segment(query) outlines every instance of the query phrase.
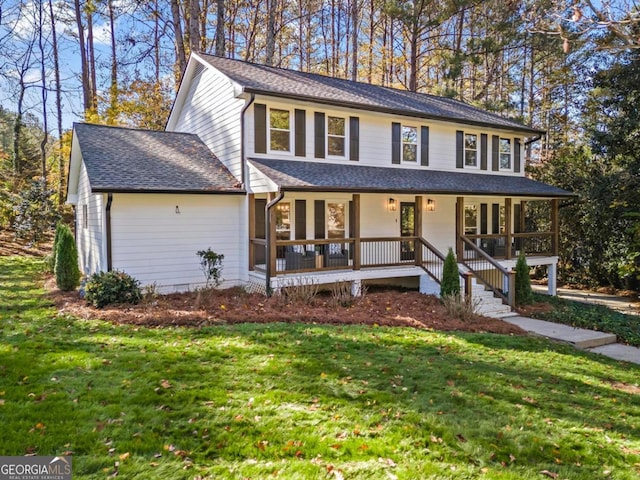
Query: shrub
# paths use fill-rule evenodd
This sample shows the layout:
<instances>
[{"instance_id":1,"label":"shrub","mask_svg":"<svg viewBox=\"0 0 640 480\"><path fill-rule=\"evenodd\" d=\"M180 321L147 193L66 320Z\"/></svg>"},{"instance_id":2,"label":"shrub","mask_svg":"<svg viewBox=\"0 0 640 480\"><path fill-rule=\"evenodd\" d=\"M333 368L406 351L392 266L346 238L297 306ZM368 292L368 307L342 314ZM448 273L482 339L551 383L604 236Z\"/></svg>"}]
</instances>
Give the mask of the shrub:
<instances>
[{"instance_id":1,"label":"shrub","mask_svg":"<svg viewBox=\"0 0 640 480\"><path fill-rule=\"evenodd\" d=\"M448 314L453 317L465 321L471 320L476 315L476 311L480 304L480 299L471 300L459 294L452 295L447 295L442 297L443 304Z\"/></svg>"},{"instance_id":2,"label":"shrub","mask_svg":"<svg viewBox=\"0 0 640 480\"><path fill-rule=\"evenodd\" d=\"M533 293L529 274L529 270L524 253L522 251L518 258L515 269L515 300L517 305L526 305L532 303L533 299Z\"/></svg>"},{"instance_id":3,"label":"shrub","mask_svg":"<svg viewBox=\"0 0 640 480\"><path fill-rule=\"evenodd\" d=\"M80 275L78 264L78 255L73 235L70 229L67 225L61 224L60 231L55 251L55 262L54 271L57 285L60 290L65 291L69 291L74 289L79 285Z\"/></svg>"},{"instance_id":4,"label":"shrub","mask_svg":"<svg viewBox=\"0 0 640 480\"><path fill-rule=\"evenodd\" d=\"M448 253L444 261L440 295L442 298L450 296L460 295L460 284L458 267L455 255L452 249L450 247Z\"/></svg>"},{"instance_id":5,"label":"shrub","mask_svg":"<svg viewBox=\"0 0 640 480\"><path fill-rule=\"evenodd\" d=\"M53 200L55 190L48 188L45 179L39 179L30 181L30 185L18 195L14 207L14 216L13 226L17 237L27 239L33 243L37 243L42 240L43 235L55 225L60 216L56 206Z\"/></svg>"},{"instance_id":6,"label":"shrub","mask_svg":"<svg viewBox=\"0 0 640 480\"><path fill-rule=\"evenodd\" d=\"M58 244L59 244L64 224L59 222L56 226L55 235L53 243L51 255L47 257L48 266L50 272L55 273L56 252Z\"/></svg>"},{"instance_id":7,"label":"shrub","mask_svg":"<svg viewBox=\"0 0 640 480\"><path fill-rule=\"evenodd\" d=\"M210 247L206 250L199 251L196 253L200 258L200 265L206 280L205 288L209 287L211 281L215 287L219 286L222 280L221 274L222 270L222 260L224 259L224 255L212 251Z\"/></svg>"},{"instance_id":8,"label":"shrub","mask_svg":"<svg viewBox=\"0 0 640 480\"><path fill-rule=\"evenodd\" d=\"M300 302L311 305L314 304L319 292L319 286L315 279L308 277L299 277L295 278L290 278L284 281L284 283L279 290L279 294L278 299L282 301L284 304Z\"/></svg>"},{"instance_id":9,"label":"shrub","mask_svg":"<svg viewBox=\"0 0 640 480\"><path fill-rule=\"evenodd\" d=\"M121 271L114 270L109 272L99 272L92 275L86 285L85 290L86 292L85 297L88 303L97 308L102 308L107 305L112 304L137 304L140 300L142 296L139 281L135 279L126 273Z\"/></svg>"}]
</instances>

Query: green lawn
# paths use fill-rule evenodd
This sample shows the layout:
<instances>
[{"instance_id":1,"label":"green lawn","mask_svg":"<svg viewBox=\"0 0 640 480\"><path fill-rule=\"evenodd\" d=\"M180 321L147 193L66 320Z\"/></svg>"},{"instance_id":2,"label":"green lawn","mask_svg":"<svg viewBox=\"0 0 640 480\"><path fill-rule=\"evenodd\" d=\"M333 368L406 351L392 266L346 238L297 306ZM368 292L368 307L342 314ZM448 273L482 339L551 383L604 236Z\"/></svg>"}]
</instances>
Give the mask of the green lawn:
<instances>
[{"instance_id":1,"label":"green lawn","mask_svg":"<svg viewBox=\"0 0 640 480\"><path fill-rule=\"evenodd\" d=\"M637 479L640 472L640 368L576 351L571 347L532 338L479 334L447 334L398 328L345 327L286 324L240 325L200 328L143 328L58 316L33 281L39 277L38 261L3 257L0 266L0 455L73 453L74 478L105 478L117 472L119 478L154 479L232 478L493 479Z\"/></svg>"}]
</instances>

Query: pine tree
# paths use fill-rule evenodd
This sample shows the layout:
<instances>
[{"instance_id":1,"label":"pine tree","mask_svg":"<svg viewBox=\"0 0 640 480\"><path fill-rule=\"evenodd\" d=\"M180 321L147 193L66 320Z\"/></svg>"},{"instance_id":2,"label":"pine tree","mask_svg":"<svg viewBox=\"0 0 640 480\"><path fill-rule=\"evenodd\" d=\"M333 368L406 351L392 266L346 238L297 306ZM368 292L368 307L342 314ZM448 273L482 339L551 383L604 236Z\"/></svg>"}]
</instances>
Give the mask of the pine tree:
<instances>
[{"instance_id":1,"label":"pine tree","mask_svg":"<svg viewBox=\"0 0 640 480\"><path fill-rule=\"evenodd\" d=\"M515 297L517 305L526 305L532 303L533 299L533 293L532 291L529 273L529 269L523 252L521 252L517 261L515 270L516 274L515 283Z\"/></svg>"},{"instance_id":2,"label":"pine tree","mask_svg":"<svg viewBox=\"0 0 640 480\"><path fill-rule=\"evenodd\" d=\"M442 297L460 295L460 285L458 268L456 258L453 251L450 247L443 266L443 272L440 295Z\"/></svg>"},{"instance_id":3,"label":"pine tree","mask_svg":"<svg viewBox=\"0 0 640 480\"><path fill-rule=\"evenodd\" d=\"M73 290L79 285L80 275L78 264L78 254L73 235L70 229L67 225L62 225L61 228L60 238L56 250L55 274L57 287L63 291L69 291Z\"/></svg>"}]
</instances>

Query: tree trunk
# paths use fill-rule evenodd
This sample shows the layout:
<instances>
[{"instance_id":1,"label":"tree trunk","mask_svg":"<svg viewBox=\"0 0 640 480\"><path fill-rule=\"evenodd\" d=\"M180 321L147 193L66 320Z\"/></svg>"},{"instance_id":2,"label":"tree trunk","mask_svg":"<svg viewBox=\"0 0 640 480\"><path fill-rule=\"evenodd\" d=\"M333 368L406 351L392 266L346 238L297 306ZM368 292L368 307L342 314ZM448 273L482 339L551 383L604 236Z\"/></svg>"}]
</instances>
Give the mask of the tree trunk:
<instances>
[{"instance_id":1,"label":"tree trunk","mask_svg":"<svg viewBox=\"0 0 640 480\"><path fill-rule=\"evenodd\" d=\"M171 0L171 4L172 20L174 31L176 55L176 61L178 69L176 77L176 83L179 84L186 67L186 58L181 16L180 11L180 7L177 0Z\"/></svg>"},{"instance_id":2,"label":"tree trunk","mask_svg":"<svg viewBox=\"0 0 640 480\"><path fill-rule=\"evenodd\" d=\"M277 0L269 0L266 2L267 10L266 40L265 63L268 66L274 66L275 44L275 26L276 8Z\"/></svg>"},{"instance_id":3,"label":"tree trunk","mask_svg":"<svg viewBox=\"0 0 640 480\"><path fill-rule=\"evenodd\" d=\"M217 0L217 9L216 32L216 45L215 52L216 56L223 57L225 56L225 11L224 0Z\"/></svg>"},{"instance_id":4,"label":"tree trunk","mask_svg":"<svg viewBox=\"0 0 640 480\"><path fill-rule=\"evenodd\" d=\"M358 0L352 0L351 9L351 41L352 45L351 47L352 51L351 80L357 81L358 77L358 21L359 17Z\"/></svg>"},{"instance_id":5,"label":"tree trunk","mask_svg":"<svg viewBox=\"0 0 640 480\"><path fill-rule=\"evenodd\" d=\"M52 41L52 51L54 66L55 89L56 95L56 105L57 127L58 137L57 160L59 178L57 187L58 199L58 205L64 205L64 181L65 177L64 166L64 159L61 148L63 129L62 121L61 86L59 63L59 56L57 40L56 23L53 8L53 0L48 1L51 25Z\"/></svg>"},{"instance_id":6,"label":"tree trunk","mask_svg":"<svg viewBox=\"0 0 640 480\"><path fill-rule=\"evenodd\" d=\"M116 46L115 28L114 17L113 0L108 0L107 3L110 27L111 53L111 71L110 94L110 104L108 118L108 122L111 124L115 123L118 107L118 68Z\"/></svg>"},{"instance_id":7,"label":"tree trunk","mask_svg":"<svg viewBox=\"0 0 640 480\"><path fill-rule=\"evenodd\" d=\"M79 46L81 61L81 73L83 97L83 107L85 112L89 111L92 105L90 83L89 69L87 59L87 54L84 33L84 28L82 20L82 11L80 5L79 0L74 0L75 13L76 23L78 31Z\"/></svg>"},{"instance_id":8,"label":"tree trunk","mask_svg":"<svg viewBox=\"0 0 640 480\"><path fill-rule=\"evenodd\" d=\"M200 44L200 30L199 26L200 10L199 0L190 0L189 3L190 10L189 11L189 40L190 52L197 52L199 48Z\"/></svg>"},{"instance_id":9,"label":"tree trunk","mask_svg":"<svg viewBox=\"0 0 640 480\"><path fill-rule=\"evenodd\" d=\"M92 113L97 111L97 93L96 70L93 29L93 17L94 9L92 1L88 1L86 6L87 24L87 43L88 65L90 76L90 107L89 109Z\"/></svg>"},{"instance_id":10,"label":"tree trunk","mask_svg":"<svg viewBox=\"0 0 640 480\"><path fill-rule=\"evenodd\" d=\"M41 176L44 183L46 186L47 166L46 162L47 158L48 130L47 107L47 93L46 76L45 57L43 33L44 27L43 5L41 0L38 4L38 45L40 54L41 80L41 93L43 117L43 137L40 143L41 163Z\"/></svg>"}]
</instances>

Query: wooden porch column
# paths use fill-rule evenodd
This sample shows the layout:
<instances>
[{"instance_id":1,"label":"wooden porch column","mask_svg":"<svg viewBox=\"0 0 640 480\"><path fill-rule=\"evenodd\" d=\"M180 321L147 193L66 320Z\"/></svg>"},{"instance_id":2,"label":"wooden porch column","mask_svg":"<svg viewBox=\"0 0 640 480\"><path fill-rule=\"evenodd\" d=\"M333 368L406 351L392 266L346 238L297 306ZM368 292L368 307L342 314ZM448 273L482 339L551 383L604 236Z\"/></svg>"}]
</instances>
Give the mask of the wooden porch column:
<instances>
[{"instance_id":1,"label":"wooden porch column","mask_svg":"<svg viewBox=\"0 0 640 480\"><path fill-rule=\"evenodd\" d=\"M551 252L553 256L558 256L559 248L559 199L551 199L551 229L552 233L551 244Z\"/></svg>"},{"instance_id":2,"label":"wooden porch column","mask_svg":"<svg viewBox=\"0 0 640 480\"><path fill-rule=\"evenodd\" d=\"M456 231L455 233L456 237L455 241L457 260L458 262L462 262L464 259L464 247L462 242L460 238L464 233L464 197L457 197L456 208Z\"/></svg>"},{"instance_id":3,"label":"wooden porch column","mask_svg":"<svg viewBox=\"0 0 640 480\"><path fill-rule=\"evenodd\" d=\"M248 228L248 234L249 238L248 241L249 245L248 260L248 269L253 272L255 265L255 247L253 243L253 239L255 238L255 194L249 194L248 197L249 206L248 207L248 219L249 223Z\"/></svg>"},{"instance_id":4,"label":"wooden porch column","mask_svg":"<svg viewBox=\"0 0 640 480\"><path fill-rule=\"evenodd\" d=\"M423 207L423 200L422 196L415 196L415 207L414 230L413 235L416 237L422 237ZM422 265L422 244L416 240L414 243L414 253L415 263L418 267Z\"/></svg>"},{"instance_id":5,"label":"wooden porch column","mask_svg":"<svg viewBox=\"0 0 640 480\"><path fill-rule=\"evenodd\" d=\"M506 235L505 246L505 259L512 259L512 237L513 239L512 230L512 198L505 198L505 231Z\"/></svg>"},{"instance_id":6,"label":"wooden porch column","mask_svg":"<svg viewBox=\"0 0 640 480\"><path fill-rule=\"evenodd\" d=\"M360 194L352 194L353 208L353 213L354 217L353 222L354 229L353 233L354 241L353 264L353 270L360 270L361 266L361 248L360 215Z\"/></svg>"},{"instance_id":7,"label":"wooden porch column","mask_svg":"<svg viewBox=\"0 0 640 480\"><path fill-rule=\"evenodd\" d=\"M274 277L277 271L276 268L277 263L276 234L276 212L275 208L270 208L268 217L266 220L269 224L270 228L267 229L269 238L267 240L269 251L269 267ZM268 195L268 203L276 198L276 194L271 191Z\"/></svg>"}]
</instances>

